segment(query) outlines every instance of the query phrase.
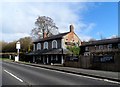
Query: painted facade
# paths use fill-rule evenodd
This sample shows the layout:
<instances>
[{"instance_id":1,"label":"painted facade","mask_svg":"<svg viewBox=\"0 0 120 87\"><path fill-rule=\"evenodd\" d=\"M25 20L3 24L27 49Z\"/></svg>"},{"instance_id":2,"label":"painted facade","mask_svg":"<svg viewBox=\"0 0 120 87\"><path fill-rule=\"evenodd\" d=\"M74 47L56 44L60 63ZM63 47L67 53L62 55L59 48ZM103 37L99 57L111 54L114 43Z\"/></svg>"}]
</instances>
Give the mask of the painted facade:
<instances>
[{"instance_id":1,"label":"painted facade","mask_svg":"<svg viewBox=\"0 0 120 87\"><path fill-rule=\"evenodd\" d=\"M65 47L70 46L78 46L78 48L81 44L81 41L77 35L75 34L73 25L70 25L70 31L68 32L62 33L48 37L45 35L44 34L46 34L44 31L43 35L44 38L43 39L39 39L39 40L32 42L34 43L33 46L33 52L29 53L28 55L32 56L32 62L47 64L53 64L55 63L60 64L64 64L64 60L66 55L68 54L72 54L72 52L71 52Z\"/></svg>"}]
</instances>

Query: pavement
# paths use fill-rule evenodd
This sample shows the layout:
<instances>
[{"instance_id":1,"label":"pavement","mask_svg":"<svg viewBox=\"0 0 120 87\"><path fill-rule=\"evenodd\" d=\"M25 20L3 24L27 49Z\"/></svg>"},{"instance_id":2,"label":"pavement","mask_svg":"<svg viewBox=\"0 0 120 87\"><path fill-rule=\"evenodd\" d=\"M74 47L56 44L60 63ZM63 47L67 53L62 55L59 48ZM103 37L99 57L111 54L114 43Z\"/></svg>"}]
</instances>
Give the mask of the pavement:
<instances>
[{"instance_id":1,"label":"pavement","mask_svg":"<svg viewBox=\"0 0 120 87\"><path fill-rule=\"evenodd\" d=\"M93 77L99 78L106 79L114 81L120 82L120 72L116 72L106 71L97 70L83 69L79 68L65 67L52 65L48 65L38 64L31 63L17 62L18 63L26 64L29 65L37 67L45 68L59 71L70 73L81 75Z\"/></svg>"},{"instance_id":2,"label":"pavement","mask_svg":"<svg viewBox=\"0 0 120 87\"><path fill-rule=\"evenodd\" d=\"M2 64L2 83L3 87L15 87L13 86L18 87L24 87L22 86L18 86L21 85L25 85L25 87L33 87L37 85L39 85L36 87L47 87L51 86L52 87L56 87L56 85L61 87L80 87L84 85L86 87L95 87L99 85L99 87L119 87L117 82L113 81L106 80L97 78L95 78L87 76L79 75L65 72L61 71L48 69L40 67L41 66L37 67L36 67L31 64L32 65L27 65L24 63L9 62L3 61ZM55 66L50 66L53 67Z\"/></svg>"}]
</instances>

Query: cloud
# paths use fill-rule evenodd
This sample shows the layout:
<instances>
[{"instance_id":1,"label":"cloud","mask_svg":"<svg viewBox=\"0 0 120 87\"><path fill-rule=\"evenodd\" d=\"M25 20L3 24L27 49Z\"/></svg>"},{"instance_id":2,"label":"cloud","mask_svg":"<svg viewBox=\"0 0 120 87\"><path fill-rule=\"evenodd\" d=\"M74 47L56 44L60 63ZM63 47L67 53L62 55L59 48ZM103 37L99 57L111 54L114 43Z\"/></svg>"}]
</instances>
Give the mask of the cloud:
<instances>
[{"instance_id":1,"label":"cloud","mask_svg":"<svg viewBox=\"0 0 120 87\"><path fill-rule=\"evenodd\" d=\"M2 18L0 18L1 21L2 19L2 33L4 38L2 39L5 41L11 41L16 40L24 36L29 36L31 31L35 26L34 23L38 16L47 16L51 17L59 28L60 33L61 32L65 32L69 31L69 25L72 24L75 26L75 32L79 35L77 36L81 36L81 31L83 31L82 29L84 29L84 35L82 33L82 37L79 38L82 39L89 39L90 37L91 36L86 36L85 33L89 33L93 28L95 25L95 23L87 23L87 24L82 21L81 22L82 17L81 15L83 11L87 11L85 10L89 8L89 6L85 4L87 3L79 3L73 2L75 3L68 2L64 3L62 2L58 3L52 2L31 2L33 3L27 2L6 2L2 3Z\"/></svg>"},{"instance_id":2,"label":"cloud","mask_svg":"<svg viewBox=\"0 0 120 87\"><path fill-rule=\"evenodd\" d=\"M19 33L9 34L11 33L7 34L3 33L1 34L0 35L2 36L2 40L5 41L7 41L12 42L14 37L14 40L18 40L20 38L31 36L29 34L25 33ZM6 38L7 35L8 38Z\"/></svg>"}]
</instances>

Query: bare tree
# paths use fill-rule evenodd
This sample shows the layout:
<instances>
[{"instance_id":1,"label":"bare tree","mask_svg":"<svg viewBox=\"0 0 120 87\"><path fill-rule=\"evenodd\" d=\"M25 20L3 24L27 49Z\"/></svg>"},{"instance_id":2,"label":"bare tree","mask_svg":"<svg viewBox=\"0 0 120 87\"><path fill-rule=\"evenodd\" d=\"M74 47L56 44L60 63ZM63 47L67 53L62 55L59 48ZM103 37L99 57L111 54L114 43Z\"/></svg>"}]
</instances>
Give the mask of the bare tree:
<instances>
[{"instance_id":1,"label":"bare tree","mask_svg":"<svg viewBox=\"0 0 120 87\"><path fill-rule=\"evenodd\" d=\"M59 33L58 28L53 21L54 20L49 17L43 16L39 16L35 22L36 27L34 29L33 28L31 32L33 39L43 38L43 33L45 30L47 34L47 38L48 37L52 35L55 35Z\"/></svg>"}]
</instances>

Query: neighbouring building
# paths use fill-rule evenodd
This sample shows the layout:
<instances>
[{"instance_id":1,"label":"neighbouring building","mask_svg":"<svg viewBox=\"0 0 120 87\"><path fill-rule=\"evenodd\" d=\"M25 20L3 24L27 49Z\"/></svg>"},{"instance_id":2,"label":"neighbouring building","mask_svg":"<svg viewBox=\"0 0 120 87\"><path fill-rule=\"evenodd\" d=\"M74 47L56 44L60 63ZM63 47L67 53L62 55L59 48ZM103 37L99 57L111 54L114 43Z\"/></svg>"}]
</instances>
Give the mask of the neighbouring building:
<instances>
[{"instance_id":1,"label":"neighbouring building","mask_svg":"<svg viewBox=\"0 0 120 87\"><path fill-rule=\"evenodd\" d=\"M104 70L119 71L120 71L120 68L117 67L120 66L120 38L113 38L111 39L107 39L92 41L86 42L82 42L82 45L80 46L81 52L80 50L81 59L80 57L81 61L80 59L81 63L81 67L84 68L99 69Z\"/></svg>"},{"instance_id":2,"label":"neighbouring building","mask_svg":"<svg viewBox=\"0 0 120 87\"><path fill-rule=\"evenodd\" d=\"M68 55L72 55L72 52L67 49L67 46L78 46L78 48L81 44L81 41L77 35L75 34L73 25L70 25L70 31L68 32L62 33L48 37L47 38L46 33L44 30L43 35L43 39L40 39L33 42L33 51L30 53L26 55L30 56L28 57L31 62L33 62L47 64L55 63L60 64L64 64L65 58Z\"/></svg>"}]
</instances>

